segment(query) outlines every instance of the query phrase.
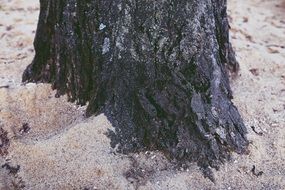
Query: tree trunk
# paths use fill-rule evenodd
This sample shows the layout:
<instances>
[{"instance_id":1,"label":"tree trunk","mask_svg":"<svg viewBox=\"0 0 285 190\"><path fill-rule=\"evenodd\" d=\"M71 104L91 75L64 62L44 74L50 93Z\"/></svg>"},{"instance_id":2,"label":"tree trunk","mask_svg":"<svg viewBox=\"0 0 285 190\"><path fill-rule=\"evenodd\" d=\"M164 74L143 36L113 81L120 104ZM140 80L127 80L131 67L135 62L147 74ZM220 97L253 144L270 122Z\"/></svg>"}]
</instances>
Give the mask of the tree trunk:
<instances>
[{"instance_id":1,"label":"tree trunk","mask_svg":"<svg viewBox=\"0 0 285 190\"><path fill-rule=\"evenodd\" d=\"M70 101L75 101L79 104L84 104L88 102L87 116L94 114L105 113L115 127L115 132L110 131L111 145L124 153L143 150L162 150L165 154L182 162L195 161L202 167L218 167L219 163L229 157L231 150L241 153L246 150L248 143L245 136L246 130L238 111L231 101L232 95L227 74L226 67L236 71L238 65L235 60L233 51L229 42L229 27L226 10L226 0L153 0L41 0L40 16L34 44L36 53L35 58L23 74L23 81L52 83L53 88L57 89L57 96L67 94Z\"/></svg>"}]
</instances>

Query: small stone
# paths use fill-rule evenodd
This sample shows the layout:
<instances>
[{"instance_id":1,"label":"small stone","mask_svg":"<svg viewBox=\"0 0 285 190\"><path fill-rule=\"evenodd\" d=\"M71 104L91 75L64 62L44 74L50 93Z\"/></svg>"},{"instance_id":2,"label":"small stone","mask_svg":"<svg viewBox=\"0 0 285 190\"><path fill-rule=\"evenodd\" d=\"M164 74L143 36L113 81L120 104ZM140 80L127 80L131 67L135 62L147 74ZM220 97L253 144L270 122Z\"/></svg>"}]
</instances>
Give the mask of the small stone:
<instances>
[{"instance_id":1,"label":"small stone","mask_svg":"<svg viewBox=\"0 0 285 190\"><path fill-rule=\"evenodd\" d=\"M153 159L157 156L155 155L150 158Z\"/></svg>"}]
</instances>

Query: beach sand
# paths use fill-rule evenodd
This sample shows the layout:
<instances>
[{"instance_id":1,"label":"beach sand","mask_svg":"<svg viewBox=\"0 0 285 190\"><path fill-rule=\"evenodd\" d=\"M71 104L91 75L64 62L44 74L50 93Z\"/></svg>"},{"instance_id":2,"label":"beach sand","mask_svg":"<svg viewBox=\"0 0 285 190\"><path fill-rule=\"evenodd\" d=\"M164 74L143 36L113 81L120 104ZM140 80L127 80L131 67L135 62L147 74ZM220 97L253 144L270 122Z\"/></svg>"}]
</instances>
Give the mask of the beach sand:
<instances>
[{"instance_id":1,"label":"beach sand","mask_svg":"<svg viewBox=\"0 0 285 190\"><path fill-rule=\"evenodd\" d=\"M67 101L66 95L55 99L55 93L49 84L21 84L21 76L27 65L31 63L34 55L33 43L39 11L39 4L37 0L0 0L0 130L1 145L0 152L0 190L17 189L97 189L120 190L135 189L146 190L153 189L157 190L222 189L226 190L239 189L249 189L280 190L285 188L285 1L279 0L229 0L229 17L231 25L231 38L240 66L240 70L237 76L231 80L235 104L238 108L248 129L248 138L250 142L249 155L241 155L233 154L232 160L222 165L219 171L213 171L217 183L213 183L208 179L204 178L200 170L195 164L186 170L176 167L171 163L159 152L145 152L127 155L118 154L110 146L110 141L105 134L109 130L113 130L112 126L104 115L94 116L88 119L84 118L85 107L81 107ZM251 171L255 165L255 172ZM9 138L9 143L4 140Z\"/></svg>"}]
</instances>

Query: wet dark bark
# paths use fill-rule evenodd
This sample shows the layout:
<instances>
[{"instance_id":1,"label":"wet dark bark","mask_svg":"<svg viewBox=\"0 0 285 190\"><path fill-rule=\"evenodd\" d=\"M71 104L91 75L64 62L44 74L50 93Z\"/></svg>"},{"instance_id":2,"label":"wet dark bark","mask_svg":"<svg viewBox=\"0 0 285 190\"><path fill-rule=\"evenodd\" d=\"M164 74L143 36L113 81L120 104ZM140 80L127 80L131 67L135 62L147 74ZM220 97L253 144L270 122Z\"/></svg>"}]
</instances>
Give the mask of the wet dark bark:
<instances>
[{"instance_id":1,"label":"wet dark bark","mask_svg":"<svg viewBox=\"0 0 285 190\"><path fill-rule=\"evenodd\" d=\"M159 0L153 1L142 0L40 0L41 6L38 26L34 44L36 53L34 60L28 67L23 76L23 81L52 83L57 91L57 95L68 94L69 100L82 104L88 103L87 115L105 113L111 121L115 128L115 132L109 132L113 145L123 152L138 151L148 149L158 149L163 151L172 158L182 161L197 161L199 165L217 167L220 162L228 158L231 151L244 152L248 143L245 136L246 129L236 107L231 102L232 94L226 69L237 70L238 66L235 60L233 51L229 42L229 25L227 20L226 5L226 0Z\"/></svg>"}]
</instances>

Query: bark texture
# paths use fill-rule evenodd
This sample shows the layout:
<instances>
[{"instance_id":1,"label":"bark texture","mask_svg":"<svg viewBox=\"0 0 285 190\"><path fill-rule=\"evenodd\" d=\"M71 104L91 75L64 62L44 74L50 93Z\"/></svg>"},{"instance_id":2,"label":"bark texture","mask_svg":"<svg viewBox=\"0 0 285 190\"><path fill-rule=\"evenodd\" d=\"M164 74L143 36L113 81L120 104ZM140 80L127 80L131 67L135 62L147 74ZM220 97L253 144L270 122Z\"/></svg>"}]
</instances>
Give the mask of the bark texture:
<instances>
[{"instance_id":1,"label":"bark texture","mask_svg":"<svg viewBox=\"0 0 285 190\"><path fill-rule=\"evenodd\" d=\"M109 133L112 141L112 146L125 153L132 151L138 151L148 149L158 149L163 151L171 157L183 162L189 162L196 161L202 167L217 167L220 162L228 158L231 150L240 153L245 151L248 144L245 136L246 129L236 107L231 102L232 95L226 70L227 67L235 71L238 67L229 40L229 27L227 16L225 0L120 0L40 0L41 6L38 26L34 44L36 53L34 60L28 67L23 75L23 81L52 83L58 95L67 94L70 100L82 104L88 103L87 116L104 112L115 126L115 131Z\"/></svg>"}]
</instances>

